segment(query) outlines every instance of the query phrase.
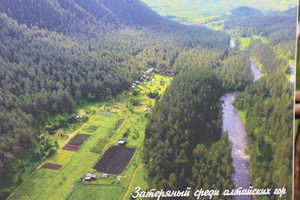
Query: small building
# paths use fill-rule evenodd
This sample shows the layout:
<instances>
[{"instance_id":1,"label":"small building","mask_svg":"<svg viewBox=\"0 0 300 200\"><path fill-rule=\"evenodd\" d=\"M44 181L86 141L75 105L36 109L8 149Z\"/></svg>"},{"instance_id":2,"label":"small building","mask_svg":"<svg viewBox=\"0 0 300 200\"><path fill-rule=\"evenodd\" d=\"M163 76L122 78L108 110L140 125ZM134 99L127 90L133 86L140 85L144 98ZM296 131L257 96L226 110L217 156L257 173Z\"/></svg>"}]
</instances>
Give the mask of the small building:
<instances>
[{"instance_id":1,"label":"small building","mask_svg":"<svg viewBox=\"0 0 300 200\"><path fill-rule=\"evenodd\" d=\"M148 108L144 108L144 111L147 112L148 110Z\"/></svg>"},{"instance_id":2,"label":"small building","mask_svg":"<svg viewBox=\"0 0 300 200\"><path fill-rule=\"evenodd\" d=\"M103 178L107 178L108 176L108 174L104 173L102 173L101 177Z\"/></svg>"},{"instance_id":3,"label":"small building","mask_svg":"<svg viewBox=\"0 0 300 200\"><path fill-rule=\"evenodd\" d=\"M140 82L137 80L135 83L138 85Z\"/></svg>"},{"instance_id":4,"label":"small building","mask_svg":"<svg viewBox=\"0 0 300 200\"><path fill-rule=\"evenodd\" d=\"M96 179L96 175L89 173L87 173L84 179L86 181L90 181Z\"/></svg>"},{"instance_id":5,"label":"small building","mask_svg":"<svg viewBox=\"0 0 300 200\"><path fill-rule=\"evenodd\" d=\"M147 75L146 74L142 74L142 78L141 76L142 79L147 79Z\"/></svg>"},{"instance_id":6,"label":"small building","mask_svg":"<svg viewBox=\"0 0 300 200\"><path fill-rule=\"evenodd\" d=\"M82 113L80 116L81 119L86 119L87 117L86 113Z\"/></svg>"},{"instance_id":7,"label":"small building","mask_svg":"<svg viewBox=\"0 0 300 200\"><path fill-rule=\"evenodd\" d=\"M127 143L126 139L120 138L118 142L118 145L125 145Z\"/></svg>"}]
</instances>

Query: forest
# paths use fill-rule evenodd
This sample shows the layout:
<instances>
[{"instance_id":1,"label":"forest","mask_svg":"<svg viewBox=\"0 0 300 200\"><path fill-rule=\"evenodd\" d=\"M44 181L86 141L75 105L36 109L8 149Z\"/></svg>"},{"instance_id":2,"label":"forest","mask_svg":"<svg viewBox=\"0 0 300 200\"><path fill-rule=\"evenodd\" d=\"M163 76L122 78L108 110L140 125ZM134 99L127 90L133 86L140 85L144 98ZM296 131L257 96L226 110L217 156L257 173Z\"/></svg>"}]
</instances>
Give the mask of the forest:
<instances>
[{"instance_id":1,"label":"forest","mask_svg":"<svg viewBox=\"0 0 300 200\"><path fill-rule=\"evenodd\" d=\"M149 175L152 184L168 190L171 184L181 189L189 185L208 188L210 181L207 177L216 181L219 173L226 177L226 170L230 170L230 163L222 163L222 167L215 165L210 166L214 161L210 159L209 155L222 146L224 150L220 155L226 157L230 151L219 143L225 142L226 134L222 134L222 138L216 139L221 130L215 129L208 132L213 135L206 136L206 128L218 127L218 123L212 119L208 123L213 107L209 103L219 103L215 100L206 101L207 95L201 96L201 92L194 92L191 74L197 74L190 69L207 70L214 71L216 75L214 85L220 80L218 88L222 88L222 95L227 91L239 91L235 105L237 109L245 114L245 124L249 144L247 152L250 156L250 179L254 188L279 188L283 186L287 189L287 194L282 198L287 199L292 199L292 175L293 129L292 125L293 117L293 85L286 79L289 72L289 59L294 59L295 24L292 22L296 15L296 9L291 9L282 13L263 15L255 12L255 17L243 19L228 19L225 23L225 28L232 30L241 37L256 35L258 38L252 38L248 49L241 51L235 48L226 53L220 52L218 57L209 55L209 51L201 56L196 56L200 49L192 49L189 53L195 62L184 62L184 58L178 57L174 64L175 68L184 72L185 81L178 78L166 92L162 101L158 103L146 129L146 135L148 139L146 143L145 157L149 167ZM254 83L250 67L250 59L255 61L263 75L262 79ZM218 188L230 187L231 183L218 179ZM214 88L208 81L201 85L201 79L198 75L200 86L204 90L207 85L211 86L210 91ZM195 152L201 153L201 159L206 160L205 166L196 160L200 158L195 156ZM198 110L189 108L189 106L196 108L200 105L211 106L208 110L204 108ZM269 197L257 197L254 199L280 199L273 195ZM187 177L194 177L187 180L180 179L183 174ZM198 146L193 146L193 141L197 141ZM188 164L185 158L192 158ZM186 171L198 172L192 175ZM204 94L212 95L208 90ZM189 124L197 124L197 128ZM167 158L173 162L166 162ZM158 139L163 142L154 142ZM191 130L186 127L196 128ZM153 154L158 154L157 159ZM184 90L178 90L184 86ZM189 141L186 145L183 141ZM187 105L182 103L188 101ZM198 98L193 97L198 94ZM213 183L209 186L213 188ZM206 139L214 136L215 138ZM195 183L195 179L199 180Z\"/></svg>"},{"instance_id":2,"label":"forest","mask_svg":"<svg viewBox=\"0 0 300 200\"><path fill-rule=\"evenodd\" d=\"M246 127L252 145L249 150L253 169L250 173L255 186L270 185L288 185L291 179L290 168L284 163L290 163L291 146L289 139L292 127L285 127L283 132L276 132L280 123L288 124L289 112L282 116L284 108L291 110L291 105L284 104L291 98L291 92L284 76L278 73L287 70L287 62L277 57L271 45L275 46L289 58L293 58L293 50L288 51L292 41L293 27L279 21L284 19L291 20L289 14L293 15L293 10L278 14L278 18L268 30L262 28L269 17L258 17L249 22L232 19L226 26L231 29L241 26L242 34L256 34L268 38L270 45L255 40L247 51L241 51L237 48L229 49L230 35L224 32L210 30L204 27L186 26L161 17L138 0L105 0L101 1L65 0L2 0L0 4L0 185L0 199L5 199L24 179L25 163L42 161L52 155L59 147L47 137L63 126L68 126L68 122L76 120L73 116L78 108L86 102L103 102L117 96L130 88L132 82L141 76L143 72L152 67L159 71L165 71L171 68L175 69L179 74L156 106L150 118L146 131L144 160L147 166L151 185L161 188L176 188L181 189L187 186L210 188L233 188L230 178L233 171L230 154L230 145L226 134L221 131L222 126L220 96L229 91L245 91L239 95L236 106L247 113ZM251 85L253 78L250 67L250 56L262 64L264 73L275 74L279 81L266 76L261 82ZM257 178L257 170L265 165L270 178L261 180ZM288 38L280 38L280 31L285 25ZM277 180L276 174L285 172L288 178ZM259 101L247 101L255 93ZM269 129L270 135L257 134ZM282 144L284 151L279 150L278 144ZM255 114L251 107L257 107ZM261 105L269 105L259 110ZM257 153L255 149L266 151ZM260 118L266 123L261 125ZM251 30L244 27L251 26ZM272 103L269 99L276 99ZM167 157L169 161L163 162Z\"/></svg>"},{"instance_id":3,"label":"forest","mask_svg":"<svg viewBox=\"0 0 300 200\"><path fill-rule=\"evenodd\" d=\"M237 98L236 107L245 111L246 113L246 129L249 141L250 169L250 176L254 187L258 188L262 187L277 188L284 186L288 189L287 193L288 195L283 198L288 199L292 199L292 176L293 136L292 125L291 121L293 120L293 92L291 91L289 82L286 80L285 76L280 73L275 73L277 74L267 75L261 78L261 80L248 87L245 92L240 94ZM272 199L276 199L276 197L272 197Z\"/></svg>"},{"instance_id":4,"label":"forest","mask_svg":"<svg viewBox=\"0 0 300 200\"><path fill-rule=\"evenodd\" d=\"M296 24L297 8L295 7L283 12L276 12L265 15L261 14L248 17L240 18L234 18L227 20L224 25L224 30L234 30L234 32L240 36L245 37L250 37L253 35L258 35L266 38L270 45L274 46L278 50L289 59L295 59L295 43L296 37L295 32L296 28Z\"/></svg>"},{"instance_id":5,"label":"forest","mask_svg":"<svg viewBox=\"0 0 300 200\"><path fill-rule=\"evenodd\" d=\"M245 91L238 94L235 105L237 109L245 112L245 126L249 141L248 152L250 156L250 177L254 187L259 188L268 186L274 188L285 186L288 190L285 199L292 199L292 181L293 135L293 97L293 83L290 83L287 77L289 73L289 65L294 65L295 35L295 25L296 7L279 14L271 14L268 16L258 17L248 21L244 20L238 22L237 20L229 21L227 25L232 26L236 25L245 32L240 34L254 34L266 38L267 42L260 39L252 41L246 53L258 64L263 76L260 80L246 87ZM271 199L277 199L278 197L272 196ZM263 197L257 199L264 199Z\"/></svg>"},{"instance_id":6,"label":"forest","mask_svg":"<svg viewBox=\"0 0 300 200\"><path fill-rule=\"evenodd\" d=\"M123 3L133 9L135 16L127 16L115 7L111 7L108 15L107 8L104 4L84 4L80 1L51 1L45 0L28 2L13 0L14 1L0 1L0 8L2 12L0 18L0 57L1 63L0 68L0 138L1 142L0 151L0 174L1 198L7 196L17 184L21 183L26 163L45 159L55 152L57 145L49 142L46 135L65 125L65 121L73 120L71 116L79 105L86 101L101 101L117 95L130 87L130 83L146 69L150 67L161 68L167 68L172 67L181 52L189 52L194 48L198 48L205 53L205 49L211 50L213 55L221 56L219 48L223 55L230 37L224 33L211 31L205 28L187 27L162 18L138 1L129 2L125 1ZM140 9L144 10L143 15L149 17L144 25L145 20L133 23L132 17L137 18ZM59 114L64 114L64 118L54 121L48 120ZM156 26L163 27L160 31ZM110 1L106 4L113 5ZM103 11L99 12L101 6ZM113 18L110 13L114 13Z\"/></svg>"},{"instance_id":7,"label":"forest","mask_svg":"<svg viewBox=\"0 0 300 200\"><path fill-rule=\"evenodd\" d=\"M186 189L187 187L209 189L216 189L223 190L233 188L230 178L233 171L231 164L231 150L227 136L227 134L222 134L222 118L220 98L224 91L221 82L214 73L210 72L193 69L181 74L176 77L176 79L165 93L163 99L157 104L146 129L146 140L144 153L145 157L145 161L148 165L148 172L151 179L151 187L155 187L158 189Z\"/></svg>"}]
</instances>

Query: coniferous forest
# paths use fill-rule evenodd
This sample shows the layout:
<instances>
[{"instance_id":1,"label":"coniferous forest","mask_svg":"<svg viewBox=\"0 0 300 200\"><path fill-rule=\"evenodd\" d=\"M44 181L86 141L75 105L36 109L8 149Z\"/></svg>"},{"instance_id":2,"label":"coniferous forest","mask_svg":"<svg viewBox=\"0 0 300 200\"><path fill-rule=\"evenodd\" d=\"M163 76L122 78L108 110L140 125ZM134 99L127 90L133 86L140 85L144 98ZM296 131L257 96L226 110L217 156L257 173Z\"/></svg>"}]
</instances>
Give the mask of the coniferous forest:
<instances>
[{"instance_id":1,"label":"coniferous forest","mask_svg":"<svg viewBox=\"0 0 300 200\"><path fill-rule=\"evenodd\" d=\"M54 155L61 146L50 138L59 130L79 121L72 115L87 103L100 102L104 104L109 101L120 97L123 92L129 92L133 81L137 80L147 69L154 68L158 73L173 69L177 74L164 94L158 96L151 114L146 115L145 136L141 150L142 159L149 188L179 190L187 187L224 190L235 188L230 178L234 170L232 165L231 146L227 133L222 132L222 108L220 100L221 96L228 92L238 91L235 107L245 114L245 124L249 144L247 152L250 156L250 177L254 188L269 188L286 187L289 193L280 199L291 199L292 169L292 88L287 76L289 70L288 59L294 59L294 41L296 9L268 14L259 14L244 19L227 18L222 31L214 31L204 27L183 25L162 17L138 0L93 0L89 1L77 0L1 0L0 6L0 199L6 199L26 178L34 169L28 172L27 163L40 163ZM252 39L248 49L242 51L239 47L229 48L231 30L235 30L239 37L257 35L263 39ZM250 58L256 61L264 75L260 80L254 83L250 65ZM280 198L272 195L271 199Z\"/></svg>"},{"instance_id":2,"label":"coniferous forest","mask_svg":"<svg viewBox=\"0 0 300 200\"><path fill-rule=\"evenodd\" d=\"M152 186L161 189L184 189L190 186L194 188L215 189L223 190L233 188L230 178L233 170L231 165L230 146L228 141L227 134L221 134L222 118L220 98L224 91L221 83L214 73L201 70L191 70L177 76L171 87L167 90L162 100L156 106L146 130L145 155L145 159L149 169L149 176L153 179Z\"/></svg>"}]
</instances>

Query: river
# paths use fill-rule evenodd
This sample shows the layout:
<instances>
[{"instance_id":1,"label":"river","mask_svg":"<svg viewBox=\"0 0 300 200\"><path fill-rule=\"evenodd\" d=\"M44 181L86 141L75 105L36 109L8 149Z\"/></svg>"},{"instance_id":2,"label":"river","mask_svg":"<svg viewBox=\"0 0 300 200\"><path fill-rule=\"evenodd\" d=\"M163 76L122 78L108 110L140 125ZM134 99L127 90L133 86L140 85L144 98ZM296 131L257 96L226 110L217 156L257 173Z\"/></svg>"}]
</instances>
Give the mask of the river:
<instances>
[{"instance_id":1,"label":"river","mask_svg":"<svg viewBox=\"0 0 300 200\"><path fill-rule=\"evenodd\" d=\"M235 42L236 41L231 38L230 41L229 46L230 48L234 48L236 46Z\"/></svg>"},{"instance_id":2,"label":"river","mask_svg":"<svg viewBox=\"0 0 300 200\"><path fill-rule=\"evenodd\" d=\"M249 174L249 164L250 158L245 152L248 143L247 138L247 134L242 121L239 116L237 111L233 104L235 100L235 93L228 93L221 97L221 99L223 110L223 124L222 128L223 132L227 131L229 139L232 145L232 150L231 155L233 160L232 163L235 171L232 175L231 179L236 188L242 187L248 189L251 185ZM262 74L257 66L254 61L251 61L251 69L254 76L254 82L258 80L262 75ZM232 200L252 200L252 196L234 196Z\"/></svg>"},{"instance_id":3,"label":"river","mask_svg":"<svg viewBox=\"0 0 300 200\"><path fill-rule=\"evenodd\" d=\"M250 60L251 64L251 70L254 76L254 78L253 82L256 82L258 80L260 80L258 79L262 76L262 72L261 74L260 70L256 64L253 60Z\"/></svg>"},{"instance_id":4,"label":"river","mask_svg":"<svg viewBox=\"0 0 300 200\"><path fill-rule=\"evenodd\" d=\"M295 81L295 75L296 67L294 65L290 64L289 65L289 70L290 78L289 79L290 83L294 83Z\"/></svg>"},{"instance_id":5,"label":"river","mask_svg":"<svg viewBox=\"0 0 300 200\"><path fill-rule=\"evenodd\" d=\"M245 154L245 149L247 146L247 134L245 130L244 126L237 112L237 111L233 105L235 98L235 93L226 93L221 99L223 110L223 126L222 128L224 132L227 131L228 133L229 139L232 145L232 150L231 155L233 160L232 162L233 168L234 166L235 173L233 173L231 178L236 188L242 187L243 188L249 188L250 184L249 171L249 156ZM232 200L250 200L253 199L249 196L235 196Z\"/></svg>"}]
</instances>

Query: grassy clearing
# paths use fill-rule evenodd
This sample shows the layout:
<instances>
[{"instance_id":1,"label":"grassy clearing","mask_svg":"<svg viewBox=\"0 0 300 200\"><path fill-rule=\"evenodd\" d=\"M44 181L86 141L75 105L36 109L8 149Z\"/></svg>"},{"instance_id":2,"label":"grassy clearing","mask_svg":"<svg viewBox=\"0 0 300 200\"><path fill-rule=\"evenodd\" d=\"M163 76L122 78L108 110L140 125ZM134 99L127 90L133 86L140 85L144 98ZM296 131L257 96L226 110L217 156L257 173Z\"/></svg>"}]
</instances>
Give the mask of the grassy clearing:
<instances>
[{"instance_id":1,"label":"grassy clearing","mask_svg":"<svg viewBox=\"0 0 300 200\"><path fill-rule=\"evenodd\" d=\"M97 200L101 199L106 200L114 200L119 199L119 198L121 195L119 191L121 186L119 185L88 185L82 184L77 188L67 200ZM125 188L122 189L125 190Z\"/></svg>"},{"instance_id":2,"label":"grassy clearing","mask_svg":"<svg viewBox=\"0 0 300 200\"><path fill-rule=\"evenodd\" d=\"M239 46L240 50L245 50L250 46L251 42L251 38L249 37L239 37L239 41L238 39L239 43Z\"/></svg>"},{"instance_id":3,"label":"grassy clearing","mask_svg":"<svg viewBox=\"0 0 300 200\"><path fill-rule=\"evenodd\" d=\"M259 39L260 40L265 44L269 44L269 41L264 37L256 35L251 36L255 39Z\"/></svg>"},{"instance_id":4,"label":"grassy clearing","mask_svg":"<svg viewBox=\"0 0 300 200\"><path fill-rule=\"evenodd\" d=\"M144 188L148 188L146 169L142 162L142 157L141 153L145 134L145 129L147 122L147 116L155 104L155 100L147 97L147 94L156 90L161 96L170 83L170 78L165 76L155 75L147 83L143 83L136 89L138 91L135 97L140 100L138 105L132 106L129 102L133 96L132 91L126 92L119 97L111 100L99 108L100 104L96 104L98 109L96 111L94 105L90 105L95 109L94 115L89 115L90 119L74 132L69 134L69 138L59 144L61 148L73 137L78 133L91 135L83 144L77 152L64 151L60 149L50 158L45 161L50 163L64 165L60 170L53 170L41 168L34 171L13 194L12 200L28 199L33 200L41 200L90 199L103 199L107 200L112 199L129 199L135 187L140 186ZM92 169L95 164L103 153L111 146L116 144L119 138L126 138L128 142L128 146L137 148L136 152L124 173L120 175L121 177L120 181L116 180L117 175L111 175L106 179L100 178L100 173ZM93 173L98 176L97 180L89 182L84 182L79 179L89 172ZM123 123L116 129L116 124L120 119L124 119ZM143 110L148 107L147 111ZM85 110L90 108L85 107Z\"/></svg>"},{"instance_id":5,"label":"grassy clearing","mask_svg":"<svg viewBox=\"0 0 300 200\"><path fill-rule=\"evenodd\" d=\"M244 125L246 124L246 112L242 110L237 110L238 112L238 114Z\"/></svg>"}]
</instances>

